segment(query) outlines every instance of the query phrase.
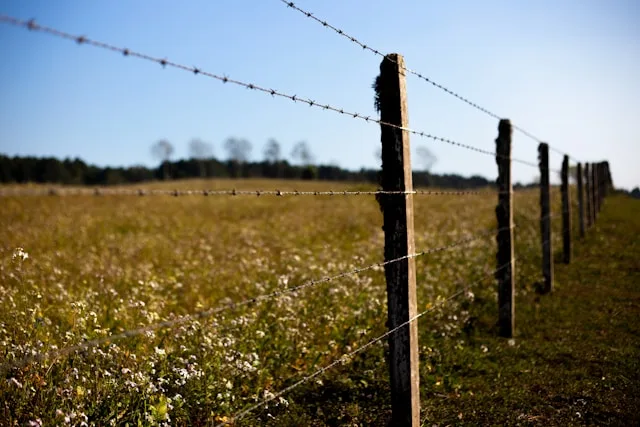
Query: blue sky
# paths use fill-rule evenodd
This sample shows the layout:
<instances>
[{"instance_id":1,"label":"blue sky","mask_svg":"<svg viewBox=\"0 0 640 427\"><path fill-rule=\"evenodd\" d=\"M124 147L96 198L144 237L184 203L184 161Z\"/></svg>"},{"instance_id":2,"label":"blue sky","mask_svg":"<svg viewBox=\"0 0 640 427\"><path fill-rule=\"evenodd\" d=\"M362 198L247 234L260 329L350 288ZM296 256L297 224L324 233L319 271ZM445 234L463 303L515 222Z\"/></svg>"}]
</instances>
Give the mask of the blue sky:
<instances>
[{"instance_id":1,"label":"blue sky","mask_svg":"<svg viewBox=\"0 0 640 427\"><path fill-rule=\"evenodd\" d=\"M384 53L402 53L408 66L523 127L544 140L584 161L609 160L615 184L629 189L640 184L640 78L640 2L616 0L464 1L301 0L295 2ZM0 23L0 152L16 155L46 155L78 157L100 165L155 164L149 146L165 137L176 147L176 158L188 156L188 141L195 136L212 143L217 157L226 157L222 143L230 136L246 138L253 144L252 159L260 159L267 139L276 138L287 155L297 141L306 140L318 161L353 168L378 166L374 154L379 144L379 126L180 71ZM113 1L0 1L0 12L60 29L242 80L368 115L374 115L372 83L379 70L380 59L275 0ZM498 122L411 75L407 77L410 127L492 151ZM412 146L427 145L438 158L433 172L496 177L496 164L492 157L412 136ZM514 156L536 162L537 143L516 132L514 136ZM537 169L514 163L514 180L529 181L537 175ZM554 153L550 159L558 169L562 158Z\"/></svg>"}]
</instances>

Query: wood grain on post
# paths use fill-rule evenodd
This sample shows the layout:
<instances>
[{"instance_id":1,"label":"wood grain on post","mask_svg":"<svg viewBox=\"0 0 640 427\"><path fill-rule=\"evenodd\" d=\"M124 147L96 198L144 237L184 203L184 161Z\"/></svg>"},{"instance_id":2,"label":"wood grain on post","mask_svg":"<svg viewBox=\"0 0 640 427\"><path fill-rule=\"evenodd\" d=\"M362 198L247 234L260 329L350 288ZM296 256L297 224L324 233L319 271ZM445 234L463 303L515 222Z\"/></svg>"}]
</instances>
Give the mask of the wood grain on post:
<instances>
[{"instance_id":1,"label":"wood grain on post","mask_svg":"<svg viewBox=\"0 0 640 427\"><path fill-rule=\"evenodd\" d=\"M587 225L589 228L593 225L594 219L593 221L592 198L592 191L591 172L591 168L589 163L585 163L585 187L586 209L586 213Z\"/></svg>"},{"instance_id":2,"label":"wood grain on post","mask_svg":"<svg viewBox=\"0 0 640 427\"><path fill-rule=\"evenodd\" d=\"M551 233L550 192L549 161L549 148L547 143L540 143L538 148L539 154L540 180L540 201L542 256L542 266L544 281L543 291L546 293L551 292L553 288L553 275L554 277L552 251L553 245Z\"/></svg>"},{"instance_id":3,"label":"wood grain on post","mask_svg":"<svg viewBox=\"0 0 640 427\"><path fill-rule=\"evenodd\" d=\"M510 121L503 118L498 125L499 134L496 143L496 162L498 166L498 177L497 181L498 191L498 203L495 209L498 229L497 238L497 268L495 277L498 282L499 333L501 337L513 338L515 319L514 280L514 274L513 215L511 167L511 150L512 128Z\"/></svg>"},{"instance_id":4,"label":"wood grain on post","mask_svg":"<svg viewBox=\"0 0 640 427\"><path fill-rule=\"evenodd\" d=\"M413 321L408 325L389 335L389 354L392 418L390 425L418 427L420 423L418 331L417 321ZM378 199L383 215L383 227L385 235L385 261L395 259L415 253L414 236L413 196L409 194L403 195L379 195ZM408 116L404 64L404 58L398 54L389 54L383 60L380 67L380 75L376 82L377 102L380 112L380 121L408 128ZM388 315L388 328L393 329L412 319L417 315L415 258L411 257L384 266L387 285ZM381 124L382 160L381 186L383 191L398 191L409 192L413 190L410 157L409 133L404 130L387 126Z\"/></svg>"},{"instance_id":5,"label":"wood grain on post","mask_svg":"<svg viewBox=\"0 0 640 427\"><path fill-rule=\"evenodd\" d=\"M584 197L583 172L581 163L577 163L577 175L578 197L578 209L579 225L579 229L580 237L584 238L585 234Z\"/></svg>"},{"instance_id":6,"label":"wood grain on post","mask_svg":"<svg viewBox=\"0 0 640 427\"><path fill-rule=\"evenodd\" d=\"M571 246L571 206L570 199L569 176L569 159L568 155L564 155L561 172L561 182L562 204L562 222L563 244L563 262L568 265L571 261L571 255L572 251Z\"/></svg>"}]
</instances>

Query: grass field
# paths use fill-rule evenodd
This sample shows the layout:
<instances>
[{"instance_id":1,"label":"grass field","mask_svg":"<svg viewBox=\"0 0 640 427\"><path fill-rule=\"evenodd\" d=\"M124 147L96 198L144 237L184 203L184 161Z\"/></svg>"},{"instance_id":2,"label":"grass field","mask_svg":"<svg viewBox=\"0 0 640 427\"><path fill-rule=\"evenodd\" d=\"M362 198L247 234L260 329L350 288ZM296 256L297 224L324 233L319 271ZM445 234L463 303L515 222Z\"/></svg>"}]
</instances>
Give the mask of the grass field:
<instances>
[{"instance_id":1,"label":"grass field","mask_svg":"<svg viewBox=\"0 0 640 427\"><path fill-rule=\"evenodd\" d=\"M0 203L0 365L13 364L25 358L268 293L382 261L384 239L379 209L373 196L182 196L102 196L3 197ZM579 425L586 424L637 425L640 346L638 319L640 313L639 264L640 203L619 195L608 199L599 222L575 248L575 264L556 267L556 291L542 298L533 291L540 278L538 191L515 193L517 281L515 342L496 338L496 292L491 273L495 268L495 238L491 236L417 259L419 312L438 304L465 284L474 283L472 292L443 305L419 320L422 415L426 425ZM386 301L383 268L373 269L309 287L299 292L225 310L210 316L58 357L48 357L5 372L0 388L3 425L215 425L385 333ZM233 425L386 425L390 412L384 341L236 421ZM416 196L416 250L446 245L495 228L495 196ZM283 190L374 190L369 186L348 184L244 180L145 184L145 188L205 188ZM560 216L553 219L555 249L560 250ZM553 190L553 210L559 212L560 194Z\"/></svg>"}]
</instances>

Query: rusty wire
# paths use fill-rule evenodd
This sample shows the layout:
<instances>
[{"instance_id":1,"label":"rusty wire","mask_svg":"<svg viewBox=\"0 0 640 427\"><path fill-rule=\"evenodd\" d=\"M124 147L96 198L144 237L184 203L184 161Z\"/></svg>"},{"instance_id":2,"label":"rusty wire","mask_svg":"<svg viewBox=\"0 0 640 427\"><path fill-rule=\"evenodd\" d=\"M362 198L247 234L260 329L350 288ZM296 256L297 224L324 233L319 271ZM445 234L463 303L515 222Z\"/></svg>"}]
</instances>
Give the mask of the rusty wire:
<instances>
[{"instance_id":1,"label":"rusty wire","mask_svg":"<svg viewBox=\"0 0 640 427\"><path fill-rule=\"evenodd\" d=\"M289 94L270 88L263 87L256 84L236 80L223 75L218 75L201 69L195 66L189 66L174 62L164 58L156 57L89 38L85 36L74 35L54 28L38 24L33 19L28 21L5 15L0 15L0 21L12 25L25 28L31 31L37 31L83 44L119 53L125 56L137 58L160 64L163 68L170 67L210 78L267 94L297 102L325 110L331 111L354 118L404 131L417 136L449 144L487 155L502 157L494 152L458 142L453 140L428 133L386 122L376 118L355 112L351 112L307 98ZM511 157L512 161L538 168L537 164Z\"/></svg>"},{"instance_id":2,"label":"rusty wire","mask_svg":"<svg viewBox=\"0 0 640 427\"><path fill-rule=\"evenodd\" d=\"M330 29L339 35L349 40L363 49L397 64L406 72L413 75L452 96L472 107L493 118L500 120L502 117L497 114L438 83L426 76L416 71L399 64L394 60L371 46L361 41L337 27L322 19L317 17L312 13L299 7L293 2L286 0L279 0L289 7L299 12L308 18L315 21L324 27ZM543 142L542 140L520 126L512 125L513 128L533 140L539 143ZM550 149L562 155L568 155L568 154L549 145Z\"/></svg>"}]
</instances>

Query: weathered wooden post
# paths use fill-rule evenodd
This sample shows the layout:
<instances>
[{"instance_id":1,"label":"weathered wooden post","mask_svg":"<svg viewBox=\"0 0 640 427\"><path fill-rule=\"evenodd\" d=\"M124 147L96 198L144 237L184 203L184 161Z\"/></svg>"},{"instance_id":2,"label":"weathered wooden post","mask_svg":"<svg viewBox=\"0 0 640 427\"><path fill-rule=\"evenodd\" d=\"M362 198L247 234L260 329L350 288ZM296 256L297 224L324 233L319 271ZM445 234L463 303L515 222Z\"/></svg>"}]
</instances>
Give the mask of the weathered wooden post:
<instances>
[{"instance_id":1,"label":"weathered wooden post","mask_svg":"<svg viewBox=\"0 0 640 427\"><path fill-rule=\"evenodd\" d=\"M513 216L512 184L511 173L511 155L512 127L509 120L504 119L499 122L499 133L496 141L496 162L498 166L498 177L497 181L498 191L498 203L495 209L498 229L497 236L497 268L495 276L498 283L499 332L500 336L509 338L513 337L515 321L514 276Z\"/></svg>"},{"instance_id":2,"label":"weathered wooden post","mask_svg":"<svg viewBox=\"0 0 640 427\"><path fill-rule=\"evenodd\" d=\"M561 171L561 182L562 204L562 218L563 240L563 262L568 265L571 261L571 209L570 198L569 175L569 159L568 155L564 155Z\"/></svg>"},{"instance_id":3,"label":"weathered wooden post","mask_svg":"<svg viewBox=\"0 0 640 427\"><path fill-rule=\"evenodd\" d=\"M382 194L377 198L383 214L383 227L385 235L385 261L407 257L397 262L393 262L385 265L388 307L388 329L394 329L416 317L417 313L415 258L406 256L415 253L414 238L413 194L396 195ZM411 321L408 325L389 335L389 354L392 418L390 425L418 427L420 423L418 331L417 321ZM380 67L380 74L376 82L376 99L381 121L404 128L408 128L408 116L404 64L404 58L398 54L389 54L383 60ZM405 130L381 124L382 160L381 186L383 191L393 191L412 192L412 172L410 162L410 152L409 133Z\"/></svg>"},{"instance_id":4,"label":"weathered wooden post","mask_svg":"<svg viewBox=\"0 0 640 427\"><path fill-rule=\"evenodd\" d=\"M586 213L587 225L589 228L593 225L592 196L592 192L591 171L590 164L585 162L585 187L586 209Z\"/></svg>"},{"instance_id":5,"label":"weathered wooden post","mask_svg":"<svg viewBox=\"0 0 640 427\"><path fill-rule=\"evenodd\" d=\"M553 288L553 268L552 247L551 224L550 201L549 153L549 148L547 143L540 143L538 148L539 154L540 180L540 211L541 217L540 221L541 227L542 257L542 267L544 279L544 284L543 291L546 293L551 292Z\"/></svg>"},{"instance_id":6,"label":"weathered wooden post","mask_svg":"<svg viewBox=\"0 0 640 427\"><path fill-rule=\"evenodd\" d=\"M584 195L583 172L581 163L577 163L577 175L578 197L578 205L579 227L580 237L584 238L585 234Z\"/></svg>"}]
</instances>

